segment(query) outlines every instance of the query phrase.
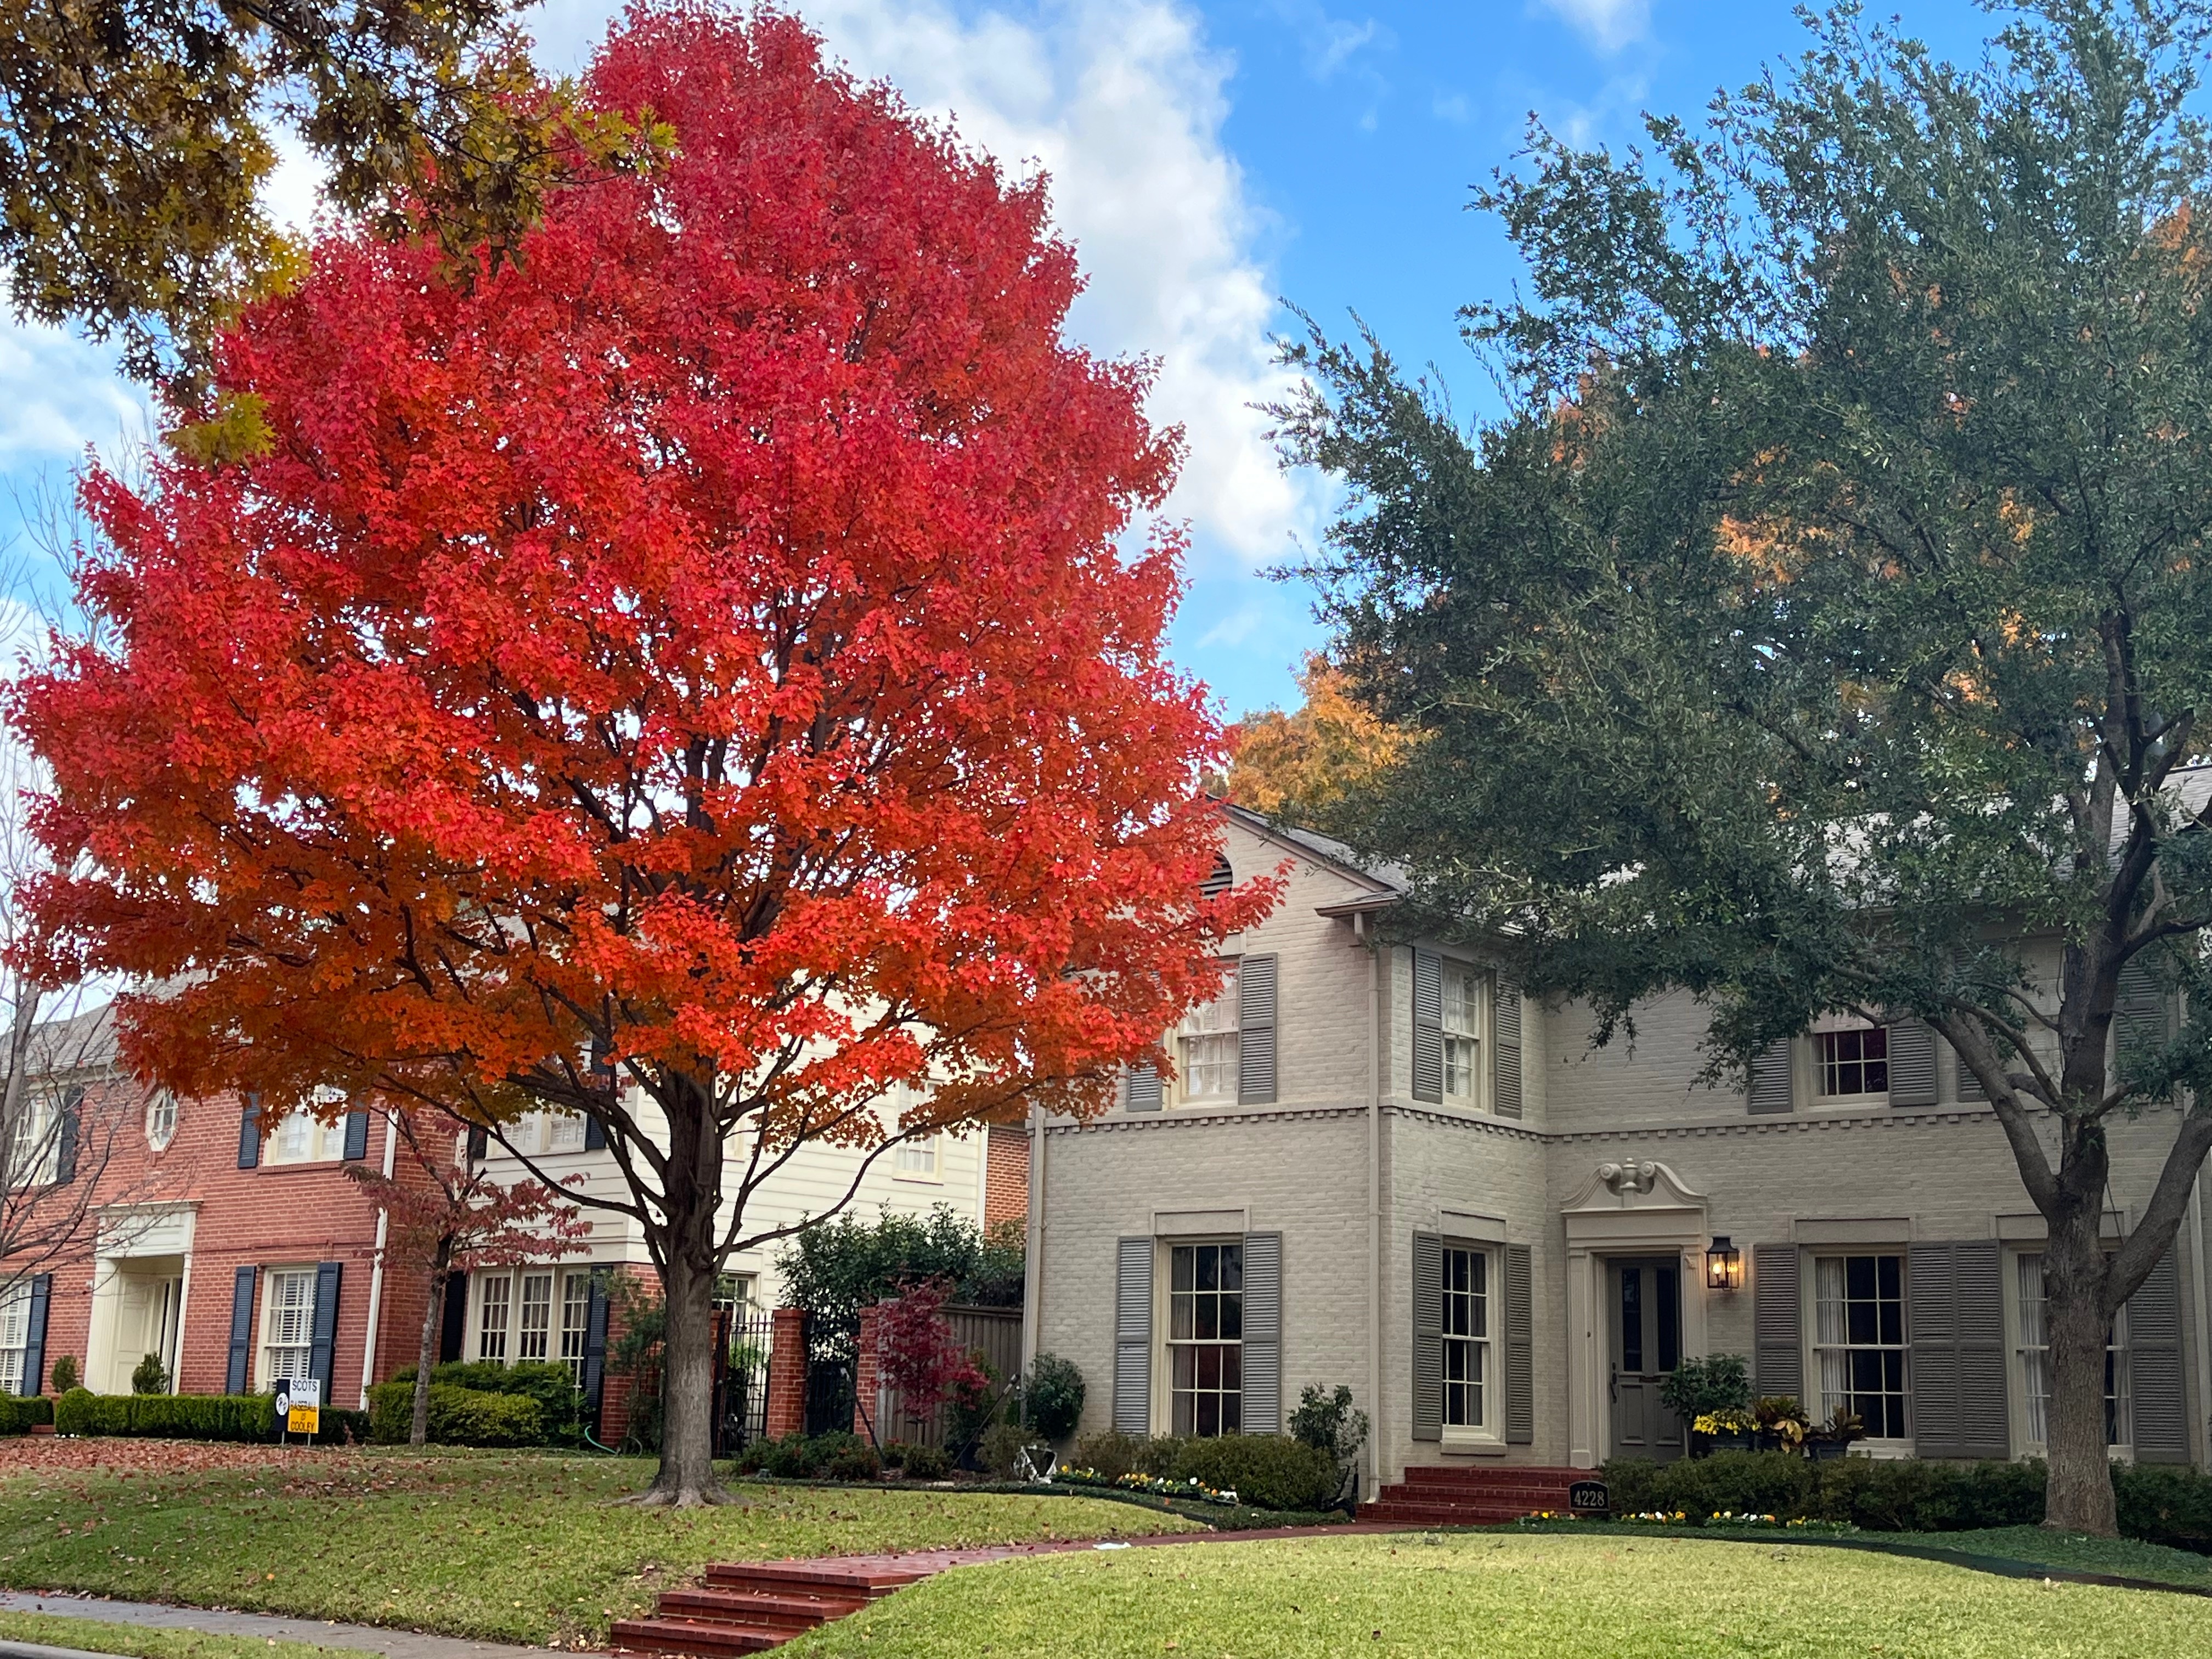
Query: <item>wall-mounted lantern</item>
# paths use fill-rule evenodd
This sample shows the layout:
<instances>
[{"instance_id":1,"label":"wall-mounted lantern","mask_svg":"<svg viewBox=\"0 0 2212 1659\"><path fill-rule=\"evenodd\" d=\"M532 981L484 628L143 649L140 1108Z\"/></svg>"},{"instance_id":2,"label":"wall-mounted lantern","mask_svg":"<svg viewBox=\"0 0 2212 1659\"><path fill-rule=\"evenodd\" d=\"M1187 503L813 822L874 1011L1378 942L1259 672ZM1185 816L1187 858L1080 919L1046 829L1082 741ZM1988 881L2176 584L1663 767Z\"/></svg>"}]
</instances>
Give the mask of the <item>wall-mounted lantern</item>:
<instances>
[{"instance_id":1,"label":"wall-mounted lantern","mask_svg":"<svg viewBox=\"0 0 2212 1659\"><path fill-rule=\"evenodd\" d=\"M1742 1252L1732 1245L1728 1236L1715 1236L1707 1252L1707 1283L1710 1289L1734 1291L1742 1288L1744 1271Z\"/></svg>"}]
</instances>

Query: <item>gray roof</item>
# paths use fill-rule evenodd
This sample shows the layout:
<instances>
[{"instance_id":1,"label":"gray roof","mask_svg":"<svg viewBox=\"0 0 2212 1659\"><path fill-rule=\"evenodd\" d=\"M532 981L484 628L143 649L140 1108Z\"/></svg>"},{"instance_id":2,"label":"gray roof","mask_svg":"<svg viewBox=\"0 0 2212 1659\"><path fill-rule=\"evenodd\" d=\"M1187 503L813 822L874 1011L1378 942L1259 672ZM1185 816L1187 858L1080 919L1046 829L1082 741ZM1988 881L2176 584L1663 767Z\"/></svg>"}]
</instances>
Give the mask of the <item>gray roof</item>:
<instances>
[{"instance_id":1,"label":"gray roof","mask_svg":"<svg viewBox=\"0 0 2212 1659\"><path fill-rule=\"evenodd\" d=\"M99 1006L40 1022L33 1030L28 1058L30 1074L38 1076L56 1075L110 1068L116 1063L118 1053L112 1003L103 1003Z\"/></svg>"},{"instance_id":2,"label":"gray roof","mask_svg":"<svg viewBox=\"0 0 2212 1659\"><path fill-rule=\"evenodd\" d=\"M1363 859L1349 845L1316 832L1280 823L1255 811L1225 800L1221 804L1231 816L1258 833L1288 842L1346 872L1400 895L1411 890L1411 877L1402 867L1391 863Z\"/></svg>"}]
</instances>

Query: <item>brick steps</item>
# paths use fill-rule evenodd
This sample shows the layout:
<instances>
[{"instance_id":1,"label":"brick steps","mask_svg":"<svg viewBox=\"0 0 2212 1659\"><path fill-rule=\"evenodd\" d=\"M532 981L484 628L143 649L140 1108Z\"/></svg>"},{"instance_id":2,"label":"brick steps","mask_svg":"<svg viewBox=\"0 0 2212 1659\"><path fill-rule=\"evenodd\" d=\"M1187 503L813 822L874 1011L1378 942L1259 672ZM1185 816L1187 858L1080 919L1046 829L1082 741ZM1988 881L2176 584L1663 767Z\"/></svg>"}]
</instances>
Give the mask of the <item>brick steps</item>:
<instances>
[{"instance_id":1,"label":"brick steps","mask_svg":"<svg viewBox=\"0 0 2212 1659\"><path fill-rule=\"evenodd\" d=\"M826 1622L842 1618L896 1589L928 1577L928 1573L874 1565L716 1564L706 1568L707 1587L678 1589L663 1593L651 1618L617 1620L611 1628L611 1640L618 1649L704 1659L723 1659L769 1650Z\"/></svg>"},{"instance_id":2,"label":"brick steps","mask_svg":"<svg viewBox=\"0 0 2212 1659\"><path fill-rule=\"evenodd\" d=\"M1414 1466L1405 1469L1403 1480L1382 1486L1376 1499L1360 1506L1359 1518L1389 1524L1425 1526L1500 1524L1542 1510L1565 1510L1572 1482L1591 1477L1586 1470L1542 1467Z\"/></svg>"}]
</instances>

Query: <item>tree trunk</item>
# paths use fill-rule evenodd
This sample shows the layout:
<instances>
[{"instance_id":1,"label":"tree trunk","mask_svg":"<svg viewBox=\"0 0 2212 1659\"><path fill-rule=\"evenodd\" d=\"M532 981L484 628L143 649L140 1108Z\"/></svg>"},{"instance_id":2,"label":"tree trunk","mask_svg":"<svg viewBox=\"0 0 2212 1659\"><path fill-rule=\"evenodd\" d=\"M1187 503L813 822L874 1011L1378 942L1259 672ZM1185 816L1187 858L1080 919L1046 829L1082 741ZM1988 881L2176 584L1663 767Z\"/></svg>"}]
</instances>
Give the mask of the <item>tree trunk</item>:
<instances>
[{"instance_id":1,"label":"tree trunk","mask_svg":"<svg viewBox=\"0 0 2212 1659\"><path fill-rule=\"evenodd\" d=\"M644 1504L681 1507L730 1503L734 1497L717 1481L713 1462L714 1314L712 1302L715 1275L714 1267L672 1250L663 1278L665 1308L663 1368L663 1440L660 1465L652 1485L639 1500Z\"/></svg>"},{"instance_id":2,"label":"tree trunk","mask_svg":"<svg viewBox=\"0 0 2212 1659\"><path fill-rule=\"evenodd\" d=\"M451 1252L449 1241L441 1239L432 1264L425 1314L420 1334L417 1371L414 1391L409 1444L420 1448L427 1443L429 1396L438 1331L442 1321L444 1297L448 1292Z\"/></svg>"},{"instance_id":3,"label":"tree trunk","mask_svg":"<svg viewBox=\"0 0 2212 1659\"><path fill-rule=\"evenodd\" d=\"M2105 1382L2110 1320L2102 1305L2106 1268L2099 1237L2100 1205L2093 1199L2053 1219L2044 1257L2049 1397L2046 1428L2049 1467L2045 1527L2107 1537L2117 1535L2116 1504L2109 1459Z\"/></svg>"}]
</instances>

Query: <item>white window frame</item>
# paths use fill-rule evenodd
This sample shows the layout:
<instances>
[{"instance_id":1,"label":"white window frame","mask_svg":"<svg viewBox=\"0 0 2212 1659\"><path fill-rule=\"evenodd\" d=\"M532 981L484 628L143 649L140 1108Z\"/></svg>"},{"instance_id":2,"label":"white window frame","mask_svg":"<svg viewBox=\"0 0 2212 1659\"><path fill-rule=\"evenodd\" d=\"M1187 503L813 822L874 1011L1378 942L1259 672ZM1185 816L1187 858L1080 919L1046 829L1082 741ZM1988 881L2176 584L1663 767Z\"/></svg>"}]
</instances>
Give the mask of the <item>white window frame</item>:
<instances>
[{"instance_id":1,"label":"white window frame","mask_svg":"<svg viewBox=\"0 0 2212 1659\"><path fill-rule=\"evenodd\" d=\"M1818 1249L1803 1253L1806 1408L1818 1427L1828 1421L1837 1402L1827 1387L1826 1360L1830 1354L1843 1356L1856 1352L1896 1352L1904 1433L1878 1436L1869 1428L1865 1438L1854 1443L1863 1455L1911 1456L1913 1450L1913 1406L1910 1345L1911 1263L1905 1244L1895 1243ZM1879 1258L1898 1259L1898 1342L1852 1343L1848 1338L1848 1262L1854 1258L1872 1258L1877 1261L1877 1307L1879 1304ZM1822 1296L1825 1262L1840 1263L1847 1296L1837 1305L1844 1324L1839 1338L1823 1336L1822 1314L1828 1304Z\"/></svg>"},{"instance_id":2,"label":"white window frame","mask_svg":"<svg viewBox=\"0 0 2212 1659\"><path fill-rule=\"evenodd\" d=\"M543 1115L544 1122L544 1152L549 1154L578 1153L586 1150L586 1121L582 1114L550 1111Z\"/></svg>"},{"instance_id":3,"label":"white window frame","mask_svg":"<svg viewBox=\"0 0 2212 1659\"><path fill-rule=\"evenodd\" d=\"M892 1151L892 1175L896 1180L943 1185L941 1131L917 1139L901 1142Z\"/></svg>"},{"instance_id":4,"label":"white window frame","mask_svg":"<svg viewBox=\"0 0 2212 1659\"><path fill-rule=\"evenodd\" d=\"M1215 999L1191 1010L1176 1027L1175 1053L1177 1073L1175 1094L1178 1103L1199 1108L1237 1104L1239 1091L1240 963L1228 963L1221 991Z\"/></svg>"},{"instance_id":5,"label":"white window frame","mask_svg":"<svg viewBox=\"0 0 2212 1659\"><path fill-rule=\"evenodd\" d=\"M581 1388L588 1332L592 1275L588 1267L560 1269L556 1292L559 1306L558 1358L569 1367L573 1381Z\"/></svg>"},{"instance_id":6,"label":"white window frame","mask_svg":"<svg viewBox=\"0 0 2212 1659\"><path fill-rule=\"evenodd\" d=\"M1441 1246L1439 1320L1442 1339L1439 1363L1442 1382L1443 1444L1446 1449L1503 1444L1503 1376L1499 1360L1498 1326L1502 1310L1501 1252L1496 1245L1448 1237ZM1466 1410L1468 1387L1476 1390L1473 1420L1453 1421L1455 1412ZM1455 1357L1467 1363L1467 1376L1459 1381L1453 1377ZM1457 1267L1466 1267L1467 1289L1454 1286ZM1468 1328L1463 1334L1455 1328L1462 1323Z\"/></svg>"},{"instance_id":7,"label":"white window frame","mask_svg":"<svg viewBox=\"0 0 2212 1659\"><path fill-rule=\"evenodd\" d=\"M559 1273L553 1266L531 1266L512 1269L514 1334L512 1364L547 1363L557 1357L556 1311L559 1300Z\"/></svg>"},{"instance_id":8,"label":"white window frame","mask_svg":"<svg viewBox=\"0 0 2212 1659\"><path fill-rule=\"evenodd\" d=\"M1488 975L1473 966L1447 958L1441 963L1440 1008L1442 1093L1446 1103L1479 1110L1487 1104L1483 1064L1485 1042L1487 1034Z\"/></svg>"},{"instance_id":9,"label":"white window frame","mask_svg":"<svg viewBox=\"0 0 2212 1659\"><path fill-rule=\"evenodd\" d=\"M511 1364L514 1347L515 1307L513 1273L508 1270L471 1273L471 1338L465 1349L465 1357L474 1361L489 1361L504 1365ZM490 1328L489 1316L495 1305L500 1314L495 1334ZM497 1352L488 1352L489 1338L496 1334Z\"/></svg>"},{"instance_id":10,"label":"white window frame","mask_svg":"<svg viewBox=\"0 0 2212 1659\"><path fill-rule=\"evenodd\" d=\"M59 1149L59 1104L46 1088L25 1087L9 1161L9 1178L17 1188L50 1184L58 1172Z\"/></svg>"},{"instance_id":11,"label":"white window frame","mask_svg":"<svg viewBox=\"0 0 2212 1659\"><path fill-rule=\"evenodd\" d=\"M1890 1101L1889 1072L1890 1058L1887 1053L1887 1028L1853 1017L1830 1017L1819 1021L1801 1046L1805 1054L1806 1086L1802 1097L1816 1108L1858 1109L1872 1106L1886 1107ZM1832 1069L1840 1072L1844 1066L1878 1064L1883 1067L1883 1086L1879 1090L1830 1093L1827 1087L1832 1066L1826 1057L1826 1039L1849 1034L1881 1033L1885 1053L1879 1060L1838 1060Z\"/></svg>"},{"instance_id":12,"label":"white window frame","mask_svg":"<svg viewBox=\"0 0 2212 1659\"><path fill-rule=\"evenodd\" d=\"M21 1395L26 1392L23 1386L28 1346L28 1326L33 1289L28 1279L20 1279L0 1293L0 1394Z\"/></svg>"},{"instance_id":13,"label":"white window frame","mask_svg":"<svg viewBox=\"0 0 2212 1659\"><path fill-rule=\"evenodd\" d=\"M306 1108L288 1114L277 1121L269 1135L261 1162L267 1165L287 1167L343 1160L346 1119L343 1114L327 1124Z\"/></svg>"},{"instance_id":14,"label":"white window frame","mask_svg":"<svg viewBox=\"0 0 2212 1659\"><path fill-rule=\"evenodd\" d=\"M145 1134L149 1149L157 1152L166 1150L173 1140L180 1116L180 1105L174 1091L157 1087L147 1098Z\"/></svg>"},{"instance_id":15,"label":"white window frame","mask_svg":"<svg viewBox=\"0 0 2212 1659\"><path fill-rule=\"evenodd\" d=\"M2008 1385L2013 1443L2015 1457L2045 1457L2048 1443L2036 1433L2036 1396L2045 1392L2034 1388L2037 1369L2030 1355L2047 1356L2047 1343L2030 1340L2039 1333L2031 1328L2025 1306L2024 1262L2035 1261L2039 1276L2043 1249L2024 1247L2004 1251L2002 1263ZM2115 1316L2107 1340L2112 1388L2107 1397L2118 1436L2108 1444L2108 1455L2115 1462L2133 1461L2130 1364L2127 1342L2126 1310L2124 1306Z\"/></svg>"},{"instance_id":16,"label":"white window frame","mask_svg":"<svg viewBox=\"0 0 2212 1659\"><path fill-rule=\"evenodd\" d=\"M267 1390L277 1381L308 1376L312 1359L318 1267L311 1264L283 1264L263 1270L257 1363L259 1389ZM304 1285L304 1305L290 1298L294 1287Z\"/></svg>"},{"instance_id":17,"label":"white window frame","mask_svg":"<svg viewBox=\"0 0 2212 1659\"><path fill-rule=\"evenodd\" d=\"M1243 1367L1243 1236L1158 1240L1155 1276L1157 1290L1155 1312L1157 1384L1154 1421L1169 1425L1166 1432L1197 1434L1198 1400L1207 1394L1224 1401L1233 1392L1237 1401L1237 1425L1233 1429L1218 1421L1209 1438L1242 1431ZM1233 1292L1191 1293L1236 1296L1236 1337L1178 1337L1174 1331L1178 1295L1174 1280L1178 1253L1192 1250L1194 1279L1199 1251L1227 1249L1237 1251L1237 1285ZM1177 1388L1176 1361L1180 1351L1190 1350L1194 1384L1204 1364L1201 1349L1234 1349L1237 1364L1237 1384L1234 1391L1224 1388ZM1192 1396L1191 1428L1187 1431L1177 1424L1176 1405L1178 1395Z\"/></svg>"}]
</instances>

